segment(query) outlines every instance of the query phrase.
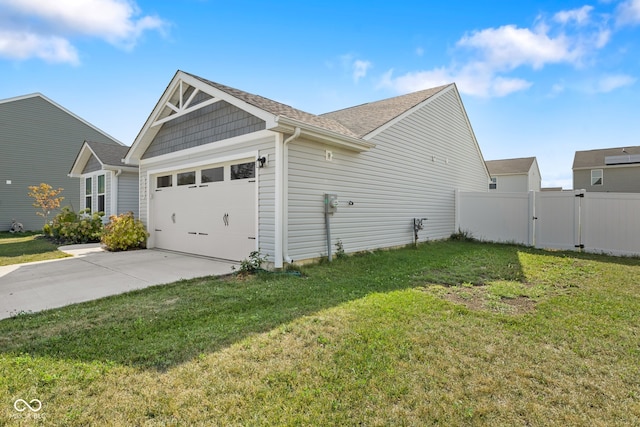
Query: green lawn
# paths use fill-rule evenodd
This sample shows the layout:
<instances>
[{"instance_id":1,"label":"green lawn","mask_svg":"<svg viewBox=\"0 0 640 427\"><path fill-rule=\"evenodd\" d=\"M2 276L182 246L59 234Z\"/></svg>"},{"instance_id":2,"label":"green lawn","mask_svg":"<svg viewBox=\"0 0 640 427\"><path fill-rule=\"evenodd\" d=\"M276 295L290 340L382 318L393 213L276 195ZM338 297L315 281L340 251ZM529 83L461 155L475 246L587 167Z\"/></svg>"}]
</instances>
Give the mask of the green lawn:
<instances>
[{"instance_id":1,"label":"green lawn","mask_svg":"<svg viewBox=\"0 0 640 427\"><path fill-rule=\"evenodd\" d=\"M508 245L445 241L392 251L378 251L303 268L303 277L272 273L249 278L229 277L185 281L38 314L17 316L0 322L0 425L210 425L344 425L631 426L640 424L640 260L560 252L548 252ZM37 413L15 411L16 399L40 399L43 408Z\"/></svg>"},{"instance_id":2,"label":"green lawn","mask_svg":"<svg viewBox=\"0 0 640 427\"><path fill-rule=\"evenodd\" d=\"M55 259L70 256L58 250L56 245L48 240L43 238L41 234L32 232L18 233L0 232L0 266Z\"/></svg>"}]
</instances>

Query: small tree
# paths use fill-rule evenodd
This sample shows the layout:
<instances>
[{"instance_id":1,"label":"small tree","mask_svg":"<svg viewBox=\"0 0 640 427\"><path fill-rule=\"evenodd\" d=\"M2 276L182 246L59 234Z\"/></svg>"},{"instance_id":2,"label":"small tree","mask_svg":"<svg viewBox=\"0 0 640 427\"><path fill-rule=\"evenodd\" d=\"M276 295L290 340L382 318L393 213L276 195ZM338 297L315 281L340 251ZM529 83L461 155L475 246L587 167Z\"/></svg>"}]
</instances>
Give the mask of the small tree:
<instances>
[{"instance_id":1,"label":"small tree","mask_svg":"<svg viewBox=\"0 0 640 427\"><path fill-rule=\"evenodd\" d=\"M35 213L44 218L44 223L46 224L51 211L59 208L61 203L64 198L58 195L63 191L63 188L53 189L53 187L46 183L42 183L38 186L29 186L29 191L28 196L33 198L34 200L33 206L39 209L39 211Z\"/></svg>"}]
</instances>

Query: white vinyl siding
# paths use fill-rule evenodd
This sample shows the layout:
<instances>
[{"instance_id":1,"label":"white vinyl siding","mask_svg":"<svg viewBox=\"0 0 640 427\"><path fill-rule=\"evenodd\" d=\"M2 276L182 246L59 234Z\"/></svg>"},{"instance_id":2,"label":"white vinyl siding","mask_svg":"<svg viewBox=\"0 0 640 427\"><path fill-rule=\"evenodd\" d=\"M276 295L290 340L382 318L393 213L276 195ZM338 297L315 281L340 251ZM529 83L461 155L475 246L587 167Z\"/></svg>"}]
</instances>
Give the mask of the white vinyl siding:
<instances>
[{"instance_id":1,"label":"white vinyl siding","mask_svg":"<svg viewBox=\"0 0 640 427\"><path fill-rule=\"evenodd\" d=\"M241 142L234 144L222 145L215 143L183 150L141 161L140 170L140 218L148 228L150 219L148 209L148 199L154 195L155 183L148 176L150 171L166 170L168 172L195 164L202 166L215 163L222 159L240 158L247 153L252 152L269 158L269 164L263 168L256 169L258 184L258 243L260 251L272 258L274 257L275 226L274 205L275 161L274 157L275 143L275 134L267 131L255 132L254 140L246 135L241 137ZM149 242L149 247L153 247L153 232Z\"/></svg>"},{"instance_id":2,"label":"white vinyl siding","mask_svg":"<svg viewBox=\"0 0 640 427\"><path fill-rule=\"evenodd\" d=\"M371 139L378 145L368 152L356 153L311 142L297 141L289 145L288 218L289 256L296 260L326 256L326 241L323 204L323 193L337 193L339 201L338 211L331 218L332 251L338 239L342 241L345 251L349 252L410 244L413 239L412 218L427 218L424 230L420 232L420 240L445 238L454 232L454 190L487 191L489 179L483 160L455 92L451 89ZM333 161L326 161L325 150L333 151Z\"/></svg>"},{"instance_id":3,"label":"white vinyl siding","mask_svg":"<svg viewBox=\"0 0 640 427\"><path fill-rule=\"evenodd\" d=\"M138 175L134 173L123 173L116 178L118 183L117 206L118 214L129 212L133 212L135 217L139 217L138 200L139 196L138 187Z\"/></svg>"},{"instance_id":4,"label":"white vinyl siding","mask_svg":"<svg viewBox=\"0 0 640 427\"><path fill-rule=\"evenodd\" d=\"M496 192L528 192L528 178L526 174L517 175L499 175L495 177L497 180L497 185Z\"/></svg>"},{"instance_id":5,"label":"white vinyl siding","mask_svg":"<svg viewBox=\"0 0 640 427\"><path fill-rule=\"evenodd\" d=\"M78 211L84 207L83 186L84 182L78 184L78 178L69 178L68 173L84 141L89 140L119 145L116 141L65 109L37 94L13 99L0 101L0 145L2 149L2 165L0 169L0 230L9 230L12 218L22 223L26 230L40 230L43 225L43 218L36 215L36 210L32 205L33 199L27 196L29 186L36 186L42 183L47 183L55 189L64 188L62 206L69 206ZM55 211L49 216L50 220L59 211Z\"/></svg>"}]
</instances>

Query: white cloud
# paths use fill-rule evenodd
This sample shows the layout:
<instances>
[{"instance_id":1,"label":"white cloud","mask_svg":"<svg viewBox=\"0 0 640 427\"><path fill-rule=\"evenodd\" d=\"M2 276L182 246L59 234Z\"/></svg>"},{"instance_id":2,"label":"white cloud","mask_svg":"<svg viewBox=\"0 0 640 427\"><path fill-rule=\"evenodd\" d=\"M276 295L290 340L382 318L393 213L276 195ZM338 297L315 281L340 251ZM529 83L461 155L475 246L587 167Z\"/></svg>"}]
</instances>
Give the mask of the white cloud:
<instances>
[{"instance_id":1,"label":"white cloud","mask_svg":"<svg viewBox=\"0 0 640 427\"><path fill-rule=\"evenodd\" d=\"M89 36L104 40L113 45L126 49L133 48L144 31L151 30L163 30L167 24L156 16L140 16L141 13L135 2L127 0L61 0L51 1L29 0L0 0L0 4L10 16L9 24L5 23L3 31L0 35L0 54L13 58L24 58L35 57L54 62L78 63L78 53L72 45L71 38L76 35ZM16 40L21 41L13 46Z\"/></svg>"},{"instance_id":2,"label":"white cloud","mask_svg":"<svg viewBox=\"0 0 640 427\"><path fill-rule=\"evenodd\" d=\"M616 10L616 23L619 25L636 25L640 24L640 0L626 0L619 4Z\"/></svg>"},{"instance_id":3,"label":"white cloud","mask_svg":"<svg viewBox=\"0 0 640 427\"><path fill-rule=\"evenodd\" d=\"M362 78L366 76L368 69L372 67L372 63L368 61L359 60L355 60L352 65L353 71L353 78L356 83Z\"/></svg>"},{"instance_id":4,"label":"white cloud","mask_svg":"<svg viewBox=\"0 0 640 427\"><path fill-rule=\"evenodd\" d=\"M618 75L611 75L605 76L598 81L594 87L594 91L600 93L607 93L625 86L629 86L635 83L637 79L627 75L620 74Z\"/></svg>"},{"instance_id":5,"label":"white cloud","mask_svg":"<svg viewBox=\"0 0 640 427\"><path fill-rule=\"evenodd\" d=\"M458 58L449 65L429 70L413 71L394 78L392 71L386 73L381 80L381 86L389 87L399 92L404 93L455 81L460 91L470 95L485 97L499 97L530 88L534 82L512 75L519 69L526 68L536 71L542 70L545 66L557 64L566 64L579 68L588 64L595 52L607 45L611 37L611 32L607 25L606 17L600 16L598 20L592 18L593 7L585 6L581 8L557 12L549 22L540 17L530 28L523 28L513 25L507 25L475 31L465 35L456 43L454 53ZM640 0L632 0L639 4Z\"/></svg>"},{"instance_id":6,"label":"white cloud","mask_svg":"<svg viewBox=\"0 0 640 427\"><path fill-rule=\"evenodd\" d=\"M561 83L557 83L552 86L550 97L551 96L555 96L564 92L565 90L565 85Z\"/></svg>"},{"instance_id":7,"label":"white cloud","mask_svg":"<svg viewBox=\"0 0 640 427\"><path fill-rule=\"evenodd\" d=\"M48 62L67 62L75 65L79 63L78 54L76 50L66 39L54 36L44 37L35 34L24 32L14 32L0 31L0 56L10 57L9 58L22 60L31 57L36 57L44 60Z\"/></svg>"},{"instance_id":8,"label":"white cloud","mask_svg":"<svg viewBox=\"0 0 640 427\"><path fill-rule=\"evenodd\" d=\"M590 14L593 9L593 6L586 5L578 9L568 10L559 12L554 15L554 20L562 24L567 24L573 21L578 25L582 25L587 24L590 20Z\"/></svg>"},{"instance_id":9,"label":"white cloud","mask_svg":"<svg viewBox=\"0 0 640 427\"><path fill-rule=\"evenodd\" d=\"M475 63L468 65L460 70L453 70L443 67L426 71L411 72L398 77L393 77L393 70L386 71L380 82L380 87L388 87L400 93L407 93L422 90L455 82L458 88L462 93L480 97L501 97L517 91L525 90L532 86L532 83L522 79L495 76L488 70L483 69L482 64Z\"/></svg>"},{"instance_id":10,"label":"white cloud","mask_svg":"<svg viewBox=\"0 0 640 427\"><path fill-rule=\"evenodd\" d=\"M581 51L573 45L572 40L563 33L554 38L548 35L546 26L540 25L534 30L507 25L497 28L491 28L476 32L468 36L465 36L458 42L458 46L474 48L480 54L484 61L490 64L497 69L510 70L527 64L534 69L540 69L547 63L574 62L581 57Z\"/></svg>"}]
</instances>

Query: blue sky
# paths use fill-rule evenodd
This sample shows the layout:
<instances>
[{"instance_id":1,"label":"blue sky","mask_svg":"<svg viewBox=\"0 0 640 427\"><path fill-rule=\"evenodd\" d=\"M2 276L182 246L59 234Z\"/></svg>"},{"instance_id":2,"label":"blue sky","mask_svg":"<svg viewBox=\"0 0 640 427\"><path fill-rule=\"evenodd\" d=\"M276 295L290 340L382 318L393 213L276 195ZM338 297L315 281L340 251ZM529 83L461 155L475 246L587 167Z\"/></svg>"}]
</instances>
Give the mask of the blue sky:
<instances>
[{"instance_id":1,"label":"blue sky","mask_svg":"<svg viewBox=\"0 0 640 427\"><path fill-rule=\"evenodd\" d=\"M571 167L575 150L640 145L640 0L552 1L376 1L314 1L177 0L164 2L145 0L0 0L0 99L40 92L130 146L175 72L179 69L317 114L452 82L456 82L485 160L537 156L544 185L571 188Z\"/></svg>"}]
</instances>

